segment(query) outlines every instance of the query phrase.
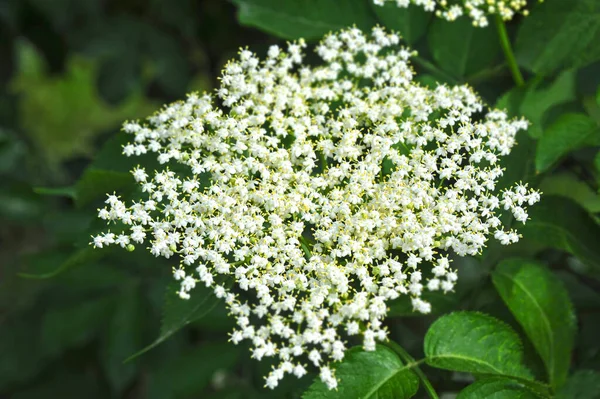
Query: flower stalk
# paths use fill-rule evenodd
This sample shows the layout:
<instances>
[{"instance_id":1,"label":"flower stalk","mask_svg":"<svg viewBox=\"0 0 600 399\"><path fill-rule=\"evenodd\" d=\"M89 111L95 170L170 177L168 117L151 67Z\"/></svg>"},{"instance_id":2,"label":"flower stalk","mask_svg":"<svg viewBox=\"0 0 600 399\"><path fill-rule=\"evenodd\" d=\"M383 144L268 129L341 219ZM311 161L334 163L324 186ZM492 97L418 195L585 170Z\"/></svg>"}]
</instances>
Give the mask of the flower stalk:
<instances>
[{"instance_id":1,"label":"flower stalk","mask_svg":"<svg viewBox=\"0 0 600 399\"><path fill-rule=\"evenodd\" d=\"M506 60L514 80L517 86L520 87L526 84L519 68L509 39L504 20L498 15L496 15L495 20L498 34L501 46L505 55Z\"/></svg>"}]
</instances>

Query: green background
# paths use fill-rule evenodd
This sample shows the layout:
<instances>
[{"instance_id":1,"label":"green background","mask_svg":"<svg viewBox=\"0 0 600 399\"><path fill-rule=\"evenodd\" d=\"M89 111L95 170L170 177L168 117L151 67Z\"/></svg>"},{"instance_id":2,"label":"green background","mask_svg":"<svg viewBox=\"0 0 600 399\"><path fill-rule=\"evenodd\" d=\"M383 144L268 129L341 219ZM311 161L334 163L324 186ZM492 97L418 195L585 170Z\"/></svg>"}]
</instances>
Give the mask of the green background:
<instances>
[{"instance_id":1,"label":"green background","mask_svg":"<svg viewBox=\"0 0 600 399\"><path fill-rule=\"evenodd\" d=\"M400 10L391 3L380 9L366 0L3 0L0 11L0 398L299 398L349 398L428 397L422 378L404 366L420 358L420 368L438 393L460 393L459 398L540 398L600 398L600 229L599 225L600 139L600 3L596 0L548 0L532 8L529 18L517 17L505 26L526 84L515 86L493 23L486 29L474 29L466 18L450 24L415 8ZM170 271L173 263L155 258L140 248L132 253L120 250L92 251L88 245L90 235L104 228L94 216L106 192L119 191L126 197L134 195L129 170L136 163L119 155L125 137L116 134L124 120L146 117L164 103L180 99L192 90L209 90L216 86L220 68L244 45L263 55L269 45L304 36L310 43L330 31L354 25L366 30L378 23L401 32L406 43L420 52L413 62L420 83L472 84L487 103L528 119L531 127L504 163L507 169L501 188L522 181L543 191L542 202L530 208L530 221L518 230L524 237L516 246L504 247L491 243L481 256L454 260L460 276L456 292L444 296L430 294L434 314L416 317L407 299L390 304L389 337L402 347L394 351L380 346L372 355L353 348L339 369L340 390L329 392L310 375L301 380L287 377L274 392L263 388L270 364L253 361L247 348L226 342L233 323L222 304L199 288L185 304L173 296ZM128 362L123 361L152 344L151 348ZM354 378L369 373L369 379Z\"/></svg>"}]
</instances>

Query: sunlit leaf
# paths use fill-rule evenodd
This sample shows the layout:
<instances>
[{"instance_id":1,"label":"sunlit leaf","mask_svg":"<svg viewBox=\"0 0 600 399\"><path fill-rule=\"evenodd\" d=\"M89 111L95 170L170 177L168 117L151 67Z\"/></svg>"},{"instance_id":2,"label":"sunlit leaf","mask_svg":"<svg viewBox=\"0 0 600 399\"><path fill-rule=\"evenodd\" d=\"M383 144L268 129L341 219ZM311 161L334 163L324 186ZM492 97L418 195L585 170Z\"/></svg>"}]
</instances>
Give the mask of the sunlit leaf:
<instances>
[{"instance_id":1,"label":"sunlit leaf","mask_svg":"<svg viewBox=\"0 0 600 399\"><path fill-rule=\"evenodd\" d=\"M532 379L531 373L523 364L523 353L522 344L517 334L506 324L492 317L477 312L458 312L442 316L431 325L425 337L424 347L427 363L434 367L457 371L485 374L512 376L527 379Z\"/></svg>"},{"instance_id":2,"label":"sunlit leaf","mask_svg":"<svg viewBox=\"0 0 600 399\"><path fill-rule=\"evenodd\" d=\"M559 279L543 266L531 261L519 259L509 259L500 263L493 273L492 278L497 291L522 327L544 362L551 385L555 388L562 386L566 379L571 361L571 353L573 348L576 329L575 317L572 304L567 292Z\"/></svg>"},{"instance_id":3,"label":"sunlit leaf","mask_svg":"<svg viewBox=\"0 0 600 399\"><path fill-rule=\"evenodd\" d=\"M394 352L386 347L378 345L375 351L366 351L358 347L353 348L346 352L345 357L335 368L336 377L339 381L337 389L331 390L318 378L303 395L302 399L343 399L347 398L374 399L399 399L410 398L416 394L419 386L418 378L409 365L404 364Z\"/></svg>"}]
</instances>

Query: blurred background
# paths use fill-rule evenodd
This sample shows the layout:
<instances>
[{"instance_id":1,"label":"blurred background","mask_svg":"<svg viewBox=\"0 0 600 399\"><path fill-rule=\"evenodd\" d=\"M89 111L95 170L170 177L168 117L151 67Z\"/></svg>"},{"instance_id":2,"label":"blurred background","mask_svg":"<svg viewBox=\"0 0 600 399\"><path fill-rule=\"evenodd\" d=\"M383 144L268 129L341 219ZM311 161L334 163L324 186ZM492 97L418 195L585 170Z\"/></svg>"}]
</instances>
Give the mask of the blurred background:
<instances>
[{"instance_id":1,"label":"blurred background","mask_svg":"<svg viewBox=\"0 0 600 399\"><path fill-rule=\"evenodd\" d=\"M260 54L279 39L238 24L235 5L223 0L0 0L0 399L90 398L157 399L299 398L313 378L285 378L276 391L265 390L263 377L270 369L268 362L252 360L246 347L226 342L233 325L223 305L197 291L187 303L176 298L171 284L173 262L153 257L141 247L132 252L90 249L90 234L107 228L96 220L96 211L108 192L117 191L127 200L135 196L129 170L139 162L152 167L147 159L129 159L119 155L126 136L117 134L123 121L147 117L163 104L185 98L186 92L212 90L225 62L246 46ZM578 368L600 369L600 288L596 280L579 277L587 270L565 251L600 265L597 241L600 231L589 215L600 213L600 198L597 194L600 159L595 148L578 151L550 175L531 174L535 142L525 136L519 138L520 146L506 160L513 170L507 181L545 178L539 186L544 193L561 197L534 209L537 219L564 230L568 239L550 243L546 227L509 250L492 245L484 258L455 260L462 282L456 293L429 297L438 313L461 308L484 311L520 328L499 297L488 277L491 266L505 256L535 254L555 270L567 286L578 313L579 331L574 358ZM583 107L599 122L600 110L593 97L600 83L599 63L560 74L553 83L529 87L527 93L512 89L511 79L498 47L484 45L490 55L483 65L469 65L454 82L468 82L476 87L487 101L542 124L542 116L550 121L562 112ZM423 335L436 315L413 318L409 299L390 305L389 336L417 358L422 356ZM440 62L450 70L443 73L434 64L424 36L412 44L424 58L414 58L422 83L435 85L456 70L452 63ZM473 380L470 376L423 367L439 392L456 392ZM544 370L531 345L526 342L525 351L533 359L528 366L539 376ZM416 27L420 36L424 34L429 16L417 10ZM439 37L444 56L454 60L455 50ZM469 21L453 25L458 33L470 28ZM380 9L379 20L394 19L394 15ZM254 15L246 8L245 21L252 25ZM589 172L595 155L598 160L597 172ZM463 34L456 34L453 43L462 46ZM584 208L567 201L570 197ZM558 247L561 251L540 249Z\"/></svg>"},{"instance_id":2,"label":"blurred background","mask_svg":"<svg viewBox=\"0 0 600 399\"><path fill-rule=\"evenodd\" d=\"M123 361L155 340L159 333L162 305L172 266L136 250L135 255L122 251L96 256L86 249L98 205L107 188L115 189L128 183L127 164L120 164L120 136L115 136L124 120L146 117L163 104L183 98L190 91L212 89L223 64L243 46L263 47L274 41L256 30L241 27L236 21L234 5L222 0L1 0L0 11L0 398L64 398L229 398L258 396L263 384L260 371L245 351L226 342L232 325L223 307L207 307L209 314L144 355L124 365ZM89 167L102 173L84 172Z\"/></svg>"}]
</instances>

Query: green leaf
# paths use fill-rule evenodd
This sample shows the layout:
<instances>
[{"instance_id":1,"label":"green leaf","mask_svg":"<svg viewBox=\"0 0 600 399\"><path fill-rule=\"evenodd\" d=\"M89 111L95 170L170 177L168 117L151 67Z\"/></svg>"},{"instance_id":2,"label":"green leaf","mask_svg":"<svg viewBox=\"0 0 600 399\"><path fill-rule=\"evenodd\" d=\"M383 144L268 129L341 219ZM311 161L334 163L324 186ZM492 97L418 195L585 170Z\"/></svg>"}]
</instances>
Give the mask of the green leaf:
<instances>
[{"instance_id":1,"label":"green leaf","mask_svg":"<svg viewBox=\"0 0 600 399\"><path fill-rule=\"evenodd\" d=\"M218 303L219 299L215 297L212 290L202 285L197 285L195 289L190 293L191 297L187 300L181 299L178 295L179 285L176 281L172 281L168 286L165 295L163 307L163 316L159 336L154 342L126 359L126 361L130 361L155 347L187 325L203 317L211 311Z\"/></svg>"},{"instance_id":2,"label":"green leaf","mask_svg":"<svg viewBox=\"0 0 600 399\"><path fill-rule=\"evenodd\" d=\"M540 183L538 187L541 192L545 195L553 195L566 197L574 201L584 208L589 212L593 213L600 212L600 195L587 184L574 174L566 172L547 175Z\"/></svg>"},{"instance_id":3,"label":"green leaf","mask_svg":"<svg viewBox=\"0 0 600 399\"><path fill-rule=\"evenodd\" d=\"M496 190L502 190L513 186L517 182L526 182L532 184L536 179L533 158L535 151L535 141L529 137L526 132L522 131L516 135L516 144L513 148L510 154L500 160L500 165L505 169L504 174L500 177L496 186Z\"/></svg>"},{"instance_id":4,"label":"green leaf","mask_svg":"<svg viewBox=\"0 0 600 399\"><path fill-rule=\"evenodd\" d=\"M29 43L21 42L18 47L20 62L20 68L11 83L11 88L14 93L19 94L18 111L23 130L37 149L52 167L62 161L76 156L89 155L93 149L93 141L99 134L117 126L125 119L133 118L149 113L150 107L143 99L141 91L132 95L118 108L109 107L100 97L95 84L96 66L92 61L78 57L73 57L67 61L66 71L64 75L56 77L47 72L43 57Z\"/></svg>"},{"instance_id":5,"label":"green leaf","mask_svg":"<svg viewBox=\"0 0 600 399\"><path fill-rule=\"evenodd\" d=\"M597 44L600 40L600 3L596 0L580 0L576 1L554 0L546 0L541 4L534 8L529 16L525 18L518 31L515 48L517 58L520 64L539 74L548 74L560 68L567 67L580 67L590 63L600 58L600 48Z\"/></svg>"},{"instance_id":6,"label":"green leaf","mask_svg":"<svg viewBox=\"0 0 600 399\"><path fill-rule=\"evenodd\" d=\"M73 187L34 187L33 190L36 193L42 195L50 196L65 197L74 199L76 196L76 189Z\"/></svg>"},{"instance_id":7,"label":"green leaf","mask_svg":"<svg viewBox=\"0 0 600 399\"><path fill-rule=\"evenodd\" d=\"M354 347L347 351L342 362L336 365L335 374L339 381L337 390L330 390L318 377L315 381L303 395L302 399L343 399L347 398L368 399L397 399L410 398L416 394L419 386L418 378L409 365L403 364L400 358L389 348L378 345L375 351L365 351L359 347Z\"/></svg>"},{"instance_id":8,"label":"green leaf","mask_svg":"<svg viewBox=\"0 0 600 399\"><path fill-rule=\"evenodd\" d=\"M434 59L439 67L447 72L456 76L463 77L476 73L491 65L502 52L495 32L491 27L481 28L475 28L467 18L462 18L452 22L446 21L440 18L434 18L429 31L428 38L429 48Z\"/></svg>"},{"instance_id":9,"label":"green leaf","mask_svg":"<svg viewBox=\"0 0 600 399\"><path fill-rule=\"evenodd\" d=\"M492 275L493 282L498 292L521 326L541 357L545 364L550 383L555 389L561 386L566 380L570 364L576 329L575 317L571 301L566 290L559 279L543 266L531 261L519 259L509 259L500 263Z\"/></svg>"},{"instance_id":10,"label":"green leaf","mask_svg":"<svg viewBox=\"0 0 600 399\"><path fill-rule=\"evenodd\" d=\"M514 88L502 96L497 102L496 107L502 109L506 109L511 117L524 117L532 124L527 131L531 137L538 138L542 136L544 124L552 108L568 103L576 99L576 73L572 70L564 72L549 84L542 86L543 82L539 79L535 79L524 88Z\"/></svg>"},{"instance_id":11,"label":"green leaf","mask_svg":"<svg viewBox=\"0 0 600 399\"><path fill-rule=\"evenodd\" d=\"M540 172L546 171L551 166L561 158L572 151L587 146L600 145L600 129L594 121L586 115L573 113L562 115L550 126L546 130L537 145L536 156L536 169Z\"/></svg>"},{"instance_id":12,"label":"green leaf","mask_svg":"<svg viewBox=\"0 0 600 399\"><path fill-rule=\"evenodd\" d=\"M128 173L118 172L107 170L87 168L75 187L76 192L75 199L77 206L81 207L99 198L105 198L107 193L111 193L115 191L121 191L123 188L134 184L134 178Z\"/></svg>"},{"instance_id":13,"label":"green leaf","mask_svg":"<svg viewBox=\"0 0 600 399\"><path fill-rule=\"evenodd\" d=\"M434 322L426 333L424 347L427 363L433 367L451 370L481 374L487 374L518 377L529 380L533 377L523 364L523 353L522 344L517 334L506 324L490 316L474 312L457 312L443 316Z\"/></svg>"},{"instance_id":14,"label":"green leaf","mask_svg":"<svg viewBox=\"0 0 600 399\"><path fill-rule=\"evenodd\" d=\"M187 350L170 361L161 363L157 368L151 371L149 376L148 399L173 399L185 397L197 397L202 390L208 386L215 372L221 372L229 370L235 366L240 356L241 348L229 342L209 342L200 346Z\"/></svg>"},{"instance_id":15,"label":"green leaf","mask_svg":"<svg viewBox=\"0 0 600 399\"><path fill-rule=\"evenodd\" d=\"M91 245L78 250L71 255L62 263L52 271L44 273L19 273L19 276L24 278L39 279L49 279L75 267L95 261L105 256L109 250L104 250L94 249Z\"/></svg>"},{"instance_id":16,"label":"green leaf","mask_svg":"<svg viewBox=\"0 0 600 399\"><path fill-rule=\"evenodd\" d=\"M355 25L362 30L367 31L377 23L368 2L361 0L288 0L284 1L276 0L233 0L238 6L238 19L241 24L258 28L264 31L285 39L294 39L303 38L307 40L320 38L331 31L335 31Z\"/></svg>"},{"instance_id":17,"label":"green leaf","mask_svg":"<svg viewBox=\"0 0 600 399\"><path fill-rule=\"evenodd\" d=\"M514 186L516 182L520 182L527 183L532 186L536 186L539 175L535 174L534 160L535 148L536 142L524 131L520 131L516 137L516 144L508 155L500 160L500 166L505 169L504 173L499 179L496 185L496 190L500 191ZM520 252L519 243L507 247L496 240L490 240L488 246L484 251L483 264L488 270L500 260L505 257L512 251ZM515 223L513 216L509 213L504 213L501 218L504 225L511 228ZM529 252L530 247L526 248Z\"/></svg>"},{"instance_id":18,"label":"green leaf","mask_svg":"<svg viewBox=\"0 0 600 399\"><path fill-rule=\"evenodd\" d=\"M557 399L600 399L600 372L589 370L579 370L569 377L566 383L556 396Z\"/></svg>"},{"instance_id":19,"label":"green leaf","mask_svg":"<svg viewBox=\"0 0 600 399\"><path fill-rule=\"evenodd\" d=\"M458 394L457 399L480 399L484 398L505 399L539 399L539 396L532 392L524 385L518 382L504 378L484 378L486 379L479 380L468 386Z\"/></svg>"},{"instance_id":20,"label":"green leaf","mask_svg":"<svg viewBox=\"0 0 600 399\"><path fill-rule=\"evenodd\" d=\"M105 197L107 193L111 193L117 191L121 191L124 187L133 186L134 181L131 174L109 170L96 169L91 167L86 169L83 175L74 186L58 188L39 187L34 189L36 193L44 195L69 197L73 199L78 207L82 207L95 200L101 197Z\"/></svg>"},{"instance_id":21,"label":"green leaf","mask_svg":"<svg viewBox=\"0 0 600 399\"><path fill-rule=\"evenodd\" d=\"M118 306L108 322L107 332L103 338L100 354L104 370L114 392L120 395L136 376L137 368L135 364L131 363L124 364L124 359L141 346L143 327L142 319L144 311L142 304L143 293L134 286L127 286L118 300Z\"/></svg>"},{"instance_id":22,"label":"green leaf","mask_svg":"<svg viewBox=\"0 0 600 399\"><path fill-rule=\"evenodd\" d=\"M369 1L375 13L384 26L399 33L406 42L413 45L417 40L421 38L427 30L429 23L432 18L432 13L426 11L421 7L412 6L404 8L398 6L393 2L385 2L383 6L376 5L373 1Z\"/></svg>"},{"instance_id":23,"label":"green leaf","mask_svg":"<svg viewBox=\"0 0 600 399\"><path fill-rule=\"evenodd\" d=\"M529 209L529 219L525 225L518 228L525 240L534 242L541 245L545 248L553 248L563 250L578 258L586 268L585 273L600 274L600 248L596 239L600 236L600 227L590 216L586 211L574 202L564 197L546 195L542 197L541 201Z\"/></svg>"}]
</instances>

